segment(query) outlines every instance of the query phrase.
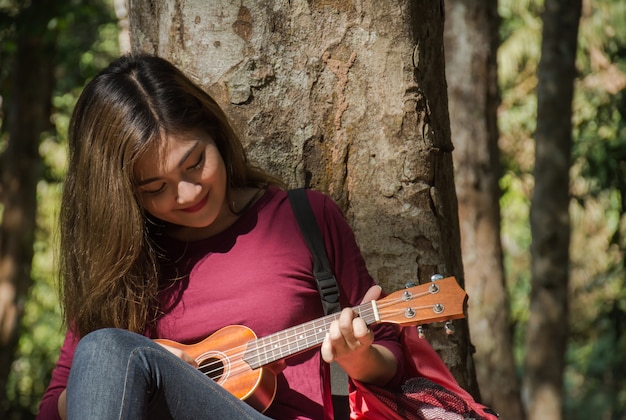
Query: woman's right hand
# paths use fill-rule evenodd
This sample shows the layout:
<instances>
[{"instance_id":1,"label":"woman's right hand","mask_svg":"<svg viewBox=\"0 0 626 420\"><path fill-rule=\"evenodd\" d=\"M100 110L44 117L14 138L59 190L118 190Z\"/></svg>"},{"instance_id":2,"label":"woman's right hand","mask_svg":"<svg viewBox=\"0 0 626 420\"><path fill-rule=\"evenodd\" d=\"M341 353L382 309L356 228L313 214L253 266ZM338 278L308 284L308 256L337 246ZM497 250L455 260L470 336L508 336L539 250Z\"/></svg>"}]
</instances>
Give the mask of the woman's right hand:
<instances>
[{"instance_id":1,"label":"woman's right hand","mask_svg":"<svg viewBox=\"0 0 626 420\"><path fill-rule=\"evenodd\" d=\"M173 354L189 364L195 368L198 368L198 363L190 356L186 353L180 349L173 347L157 342L157 344L158 344Z\"/></svg>"},{"instance_id":2,"label":"woman's right hand","mask_svg":"<svg viewBox=\"0 0 626 420\"><path fill-rule=\"evenodd\" d=\"M57 408L61 419L65 420L66 418L67 413L66 408L66 390L65 388L59 396L57 404Z\"/></svg>"}]
</instances>

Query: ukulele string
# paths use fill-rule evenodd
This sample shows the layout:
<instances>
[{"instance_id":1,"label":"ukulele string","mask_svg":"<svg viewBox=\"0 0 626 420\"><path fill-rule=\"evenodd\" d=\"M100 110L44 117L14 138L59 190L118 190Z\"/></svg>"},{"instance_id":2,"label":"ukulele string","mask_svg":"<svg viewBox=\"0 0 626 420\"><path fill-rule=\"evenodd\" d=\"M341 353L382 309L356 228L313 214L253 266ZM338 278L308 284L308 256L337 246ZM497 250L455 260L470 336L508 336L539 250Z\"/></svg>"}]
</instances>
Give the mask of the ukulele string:
<instances>
[{"instance_id":1,"label":"ukulele string","mask_svg":"<svg viewBox=\"0 0 626 420\"><path fill-rule=\"evenodd\" d=\"M208 363L202 364L197 368L207 376L212 377L222 375L216 375L221 371L227 372L228 375L236 375L247 371L251 369L250 365L244 360L245 354L251 352L251 357L260 361L265 359L265 363L259 363L260 367L267 365L275 361L281 360L286 356L281 353L286 347L284 343L290 343L294 340L307 343L303 346L294 347L299 351L320 344L321 333L325 334L332 321L338 318L339 314L333 314L314 320L298 326L290 328L284 331L261 338L255 339L230 349L222 353L230 362L242 359L241 363L230 364L222 362L222 358L217 354L214 356L209 355L205 360L212 360ZM281 357L275 356L278 351ZM250 344L255 347L250 349Z\"/></svg>"},{"instance_id":2,"label":"ukulele string","mask_svg":"<svg viewBox=\"0 0 626 420\"><path fill-rule=\"evenodd\" d=\"M333 314L286 330L281 333L277 333L242 344L229 350L226 355L229 360L237 360L241 358L241 362L228 366L219 357L209 358L214 360L197 368L211 378L220 372L229 376L236 375L251 370L250 365L243 359L245 354L249 351L248 346L255 340L256 352L255 359L267 361L260 366L264 366L292 354L290 347L296 338L296 342L305 342L305 346L292 345L299 351L320 344L320 326L325 335L332 321L338 318L340 314ZM382 319L396 315L403 314L404 308L396 309L392 308L406 300L400 297L377 302L378 312ZM366 320L371 319L370 324L375 323L372 305L368 303L353 308ZM433 304L411 307L418 310L432 308ZM413 300L431 293L430 292L421 292L413 295ZM287 355L282 354L285 348L289 349ZM283 357L276 357L277 352ZM308 343L316 343L312 346Z\"/></svg>"},{"instance_id":3,"label":"ukulele string","mask_svg":"<svg viewBox=\"0 0 626 420\"><path fill-rule=\"evenodd\" d=\"M408 301L401 297L400 298L392 299L388 301L382 302L377 305L378 311L380 315L384 315L387 317L404 313L405 308L406 309L407 305L397 308L387 309L390 307L395 307L399 303ZM427 290L426 292L414 293L410 300L416 300L424 296L431 295ZM424 305L410 307L415 310L429 309L434 307L434 304L428 304ZM381 319L386 317L381 316Z\"/></svg>"},{"instance_id":4,"label":"ukulele string","mask_svg":"<svg viewBox=\"0 0 626 420\"><path fill-rule=\"evenodd\" d=\"M222 372L228 376L237 375L248 371L253 368L244 360L245 354L250 351L252 352L256 351L252 357L257 360L265 360L265 363L259 363L260 367L265 366L273 362L283 359L286 355L282 354L283 348L287 348L283 342L291 343L294 337L298 341L305 341L307 344L303 346L292 346L298 351L306 349L314 346L320 344L319 339L320 331L319 326L301 332L272 341L267 339L274 335L254 340L256 349L249 350L248 347L251 342L235 347L223 353L231 363L224 363L221 358L217 355L213 357L209 356L204 360L212 360L208 363L202 364L197 368L207 376L212 377L220 377ZM324 336L330 324L324 326ZM281 356L276 358L276 352ZM314 345L310 344L313 341Z\"/></svg>"}]
</instances>

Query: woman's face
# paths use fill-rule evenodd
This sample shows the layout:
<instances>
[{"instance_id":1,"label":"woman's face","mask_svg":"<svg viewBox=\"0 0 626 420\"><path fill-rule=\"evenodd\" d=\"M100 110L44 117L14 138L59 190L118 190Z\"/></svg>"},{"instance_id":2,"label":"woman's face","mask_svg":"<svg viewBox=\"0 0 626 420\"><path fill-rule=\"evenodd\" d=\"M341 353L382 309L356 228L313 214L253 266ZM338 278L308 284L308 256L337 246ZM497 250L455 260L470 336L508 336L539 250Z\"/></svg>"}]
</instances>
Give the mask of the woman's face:
<instances>
[{"instance_id":1,"label":"woman's face","mask_svg":"<svg viewBox=\"0 0 626 420\"><path fill-rule=\"evenodd\" d=\"M214 141L209 135L199 129L187 133L169 136L145 153L136 163L134 169L135 184L141 206L154 217L184 228L206 228L210 226L216 227L231 215L226 201L227 177L225 165Z\"/></svg>"}]
</instances>

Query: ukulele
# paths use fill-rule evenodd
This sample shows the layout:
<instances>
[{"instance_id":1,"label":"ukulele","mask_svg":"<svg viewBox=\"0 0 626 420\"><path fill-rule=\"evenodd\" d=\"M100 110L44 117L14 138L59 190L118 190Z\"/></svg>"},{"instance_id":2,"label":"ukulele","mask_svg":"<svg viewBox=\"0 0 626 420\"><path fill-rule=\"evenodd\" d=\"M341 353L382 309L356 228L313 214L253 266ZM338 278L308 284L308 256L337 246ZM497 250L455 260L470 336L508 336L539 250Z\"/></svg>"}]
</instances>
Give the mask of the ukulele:
<instances>
[{"instance_id":1,"label":"ukulele","mask_svg":"<svg viewBox=\"0 0 626 420\"><path fill-rule=\"evenodd\" d=\"M232 394L247 403L260 412L264 412L274 399L276 388L276 368L279 361L322 344L323 340L333 321L339 318L339 313L335 313L258 339L254 332L247 327L239 325L227 326L217 331L207 338L195 344L186 345L171 340L157 339L156 342L182 350L191 356L198 364L198 369L215 381ZM460 288L454 277L449 277L427 284L419 285L395 292L382 299L362 304L352 309L369 325L380 323L393 323L401 325L418 325L435 322L441 322L464 317L464 307L467 296L464 290Z\"/></svg>"}]
</instances>

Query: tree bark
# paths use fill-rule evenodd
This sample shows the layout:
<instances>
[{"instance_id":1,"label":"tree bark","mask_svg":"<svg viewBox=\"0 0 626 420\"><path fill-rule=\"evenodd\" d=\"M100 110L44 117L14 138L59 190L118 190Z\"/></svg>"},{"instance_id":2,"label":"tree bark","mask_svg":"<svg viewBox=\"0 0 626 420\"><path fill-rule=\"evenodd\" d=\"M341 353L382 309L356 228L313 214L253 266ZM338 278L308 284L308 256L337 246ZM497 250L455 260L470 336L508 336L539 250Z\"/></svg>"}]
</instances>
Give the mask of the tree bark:
<instances>
[{"instance_id":1,"label":"tree bark","mask_svg":"<svg viewBox=\"0 0 626 420\"><path fill-rule=\"evenodd\" d=\"M17 49L11 72L13 91L8 94L7 109L8 142L2 158L2 199L3 211L0 229L0 396L6 396L6 385L17 345L19 324L28 290L31 284L31 269L36 223L36 190L42 167L38 149L42 132L50 126L50 112L53 82L53 68L55 45L55 31L47 29L49 20L56 15L56 1L49 0L44 4L31 5L20 13L16 21Z\"/></svg>"},{"instance_id":2,"label":"tree bark","mask_svg":"<svg viewBox=\"0 0 626 420\"><path fill-rule=\"evenodd\" d=\"M500 235L500 195L499 180L501 173L499 161L497 115L499 100L497 73L497 57L499 20L497 12L497 1L477 2L469 0L453 0L446 2L446 24L444 41L446 53L446 69L452 138L455 149L454 158L461 236L461 244L466 290L470 298L468 316L472 340L476 348L475 356L477 377L483 402L494 409L506 420L523 420L523 414L520 396L520 384L515 365Z\"/></svg>"},{"instance_id":3,"label":"tree bark","mask_svg":"<svg viewBox=\"0 0 626 420\"><path fill-rule=\"evenodd\" d=\"M327 192L343 209L356 234L371 273L389 291L401 288L408 282L427 282L434 273L453 275L463 284L457 206L454 186L443 55L443 2L429 0L363 1L349 2L342 0L235 2L226 1L178 0L167 4L145 0L130 0L131 48L161 55L178 64L223 105L239 129L250 156L293 186L309 186ZM476 392L466 321L455 321L458 333L450 339L441 328L432 328L428 336L462 386Z\"/></svg>"},{"instance_id":4,"label":"tree bark","mask_svg":"<svg viewBox=\"0 0 626 420\"><path fill-rule=\"evenodd\" d=\"M527 327L525 369L522 391L529 419L558 419L563 417L563 379L565 354L568 330L568 294L569 272L570 221L568 209L570 200L569 189L569 172L571 163L573 86L576 73L575 62L578 30L581 8L581 0L546 0L543 22L542 54L538 70L538 97L535 166L534 172L535 182L530 215L532 240L531 255L532 290L530 301L530 315Z\"/></svg>"}]
</instances>

